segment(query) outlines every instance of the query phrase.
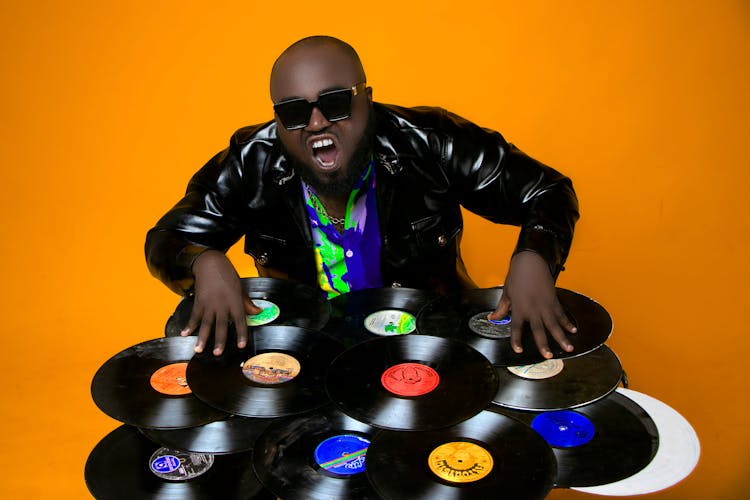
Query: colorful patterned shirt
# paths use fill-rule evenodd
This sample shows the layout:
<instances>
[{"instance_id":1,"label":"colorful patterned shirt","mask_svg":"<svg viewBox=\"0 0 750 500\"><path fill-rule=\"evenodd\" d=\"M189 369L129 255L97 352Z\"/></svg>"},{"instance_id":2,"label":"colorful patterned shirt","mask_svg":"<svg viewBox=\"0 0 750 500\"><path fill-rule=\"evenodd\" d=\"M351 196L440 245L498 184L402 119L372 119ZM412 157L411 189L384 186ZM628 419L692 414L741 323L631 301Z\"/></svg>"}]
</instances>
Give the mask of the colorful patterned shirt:
<instances>
[{"instance_id":1,"label":"colorful patterned shirt","mask_svg":"<svg viewBox=\"0 0 750 500\"><path fill-rule=\"evenodd\" d=\"M375 173L372 160L353 189L347 202L343 234L338 232L311 186L303 182L303 191L313 239L319 286L331 298L357 289L382 287L382 280L380 272L380 235L375 195Z\"/></svg>"}]
</instances>

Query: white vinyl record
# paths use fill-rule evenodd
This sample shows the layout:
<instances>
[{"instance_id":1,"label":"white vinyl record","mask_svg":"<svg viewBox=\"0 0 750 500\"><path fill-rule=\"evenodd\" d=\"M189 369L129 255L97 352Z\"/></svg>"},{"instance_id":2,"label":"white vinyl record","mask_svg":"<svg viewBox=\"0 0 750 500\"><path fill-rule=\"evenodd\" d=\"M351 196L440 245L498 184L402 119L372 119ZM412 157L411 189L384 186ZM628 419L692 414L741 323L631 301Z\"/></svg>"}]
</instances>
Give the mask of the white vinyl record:
<instances>
[{"instance_id":1,"label":"white vinyl record","mask_svg":"<svg viewBox=\"0 0 750 500\"><path fill-rule=\"evenodd\" d=\"M575 487L571 489L587 493L611 496L627 496L651 493L665 489L676 484L688 476L698 463L700 452L700 443L696 433L688 421L676 411L661 401L645 394L628 389L618 388L617 392L631 399L647 412L658 430L659 444L656 454L650 463L643 469L632 476L612 483L588 487Z\"/></svg>"}]
</instances>

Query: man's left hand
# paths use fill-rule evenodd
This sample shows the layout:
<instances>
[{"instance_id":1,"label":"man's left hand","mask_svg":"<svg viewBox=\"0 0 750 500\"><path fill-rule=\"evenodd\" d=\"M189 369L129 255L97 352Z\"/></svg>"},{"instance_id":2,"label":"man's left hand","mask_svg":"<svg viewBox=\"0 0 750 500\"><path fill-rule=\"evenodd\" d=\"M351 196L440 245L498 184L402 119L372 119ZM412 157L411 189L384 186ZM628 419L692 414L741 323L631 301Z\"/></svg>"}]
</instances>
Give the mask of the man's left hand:
<instances>
[{"instance_id":1,"label":"man's left hand","mask_svg":"<svg viewBox=\"0 0 750 500\"><path fill-rule=\"evenodd\" d=\"M523 352L521 340L524 323L528 322L539 352L547 359L554 357L547 342L547 331L567 353L574 349L564 332L576 333L576 328L566 315L557 297L554 281L547 265L542 257L532 251L523 251L515 255L512 259L501 298L496 309L489 315L488 319L500 319L512 312L510 345L517 354Z\"/></svg>"}]
</instances>

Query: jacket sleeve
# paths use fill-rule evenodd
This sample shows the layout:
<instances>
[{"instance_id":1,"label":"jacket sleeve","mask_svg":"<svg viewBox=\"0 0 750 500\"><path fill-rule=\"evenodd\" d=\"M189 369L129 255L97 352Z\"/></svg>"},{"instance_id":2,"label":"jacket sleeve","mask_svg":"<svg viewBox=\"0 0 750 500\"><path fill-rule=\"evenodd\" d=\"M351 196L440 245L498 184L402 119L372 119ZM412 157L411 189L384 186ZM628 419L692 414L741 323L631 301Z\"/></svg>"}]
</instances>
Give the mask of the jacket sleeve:
<instances>
[{"instance_id":1,"label":"jacket sleeve","mask_svg":"<svg viewBox=\"0 0 750 500\"><path fill-rule=\"evenodd\" d=\"M185 196L156 223L146 236L145 249L146 260L150 272L178 294L185 295L191 291L193 284L192 264L199 255L208 249L215 249L225 252L243 235L243 215L242 201L247 180L243 178L242 157L235 135L228 148L215 156L194 175L188 185Z\"/></svg>"},{"instance_id":2,"label":"jacket sleeve","mask_svg":"<svg viewBox=\"0 0 750 500\"><path fill-rule=\"evenodd\" d=\"M571 245L575 224L579 217L578 202L570 179L559 172L533 159L505 140L498 132L482 128L455 115L444 111L440 152L444 170L455 190L454 194L466 209L493 222L520 226L521 230L514 254L523 251L534 251L545 259L554 278L562 270Z\"/></svg>"}]
</instances>

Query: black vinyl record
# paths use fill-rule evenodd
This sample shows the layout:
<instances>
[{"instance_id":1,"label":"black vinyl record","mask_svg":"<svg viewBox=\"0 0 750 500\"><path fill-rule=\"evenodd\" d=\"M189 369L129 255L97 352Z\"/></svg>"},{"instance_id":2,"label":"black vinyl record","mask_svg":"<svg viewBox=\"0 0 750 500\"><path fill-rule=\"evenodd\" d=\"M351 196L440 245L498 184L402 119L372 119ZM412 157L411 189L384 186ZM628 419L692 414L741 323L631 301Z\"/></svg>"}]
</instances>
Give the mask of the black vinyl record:
<instances>
[{"instance_id":1,"label":"black vinyl record","mask_svg":"<svg viewBox=\"0 0 750 500\"><path fill-rule=\"evenodd\" d=\"M197 426L225 418L227 414L206 404L194 396L185 380L186 368L194 353L195 338L172 337L150 340L131 347L115 355L99 368L92 380L91 391L94 402L103 412L116 420L142 428L171 429Z\"/></svg>"},{"instance_id":2,"label":"black vinyl record","mask_svg":"<svg viewBox=\"0 0 750 500\"><path fill-rule=\"evenodd\" d=\"M607 484L632 476L650 463L658 448L658 431L653 421L643 409L631 400L616 391L597 402L571 410L563 410L551 412L523 412L492 406L490 410L511 416L525 422L537 431L551 445L558 464L556 487L580 487Z\"/></svg>"},{"instance_id":3,"label":"black vinyl record","mask_svg":"<svg viewBox=\"0 0 750 500\"><path fill-rule=\"evenodd\" d=\"M458 339L466 342L483 354L494 364L500 366L514 366L538 363L545 359L539 352L528 326L524 325L522 340L523 353L515 353L510 344L510 323L498 324L491 322L486 318L488 314L496 309L503 292L503 287L467 290L451 294L435 300L423 308L417 319L417 327L421 334ZM590 298L569 290L557 288L558 299L569 317L578 330L576 334L566 334L574 349L571 353L564 351L548 333L548 345L555 358L568 358L582 355L602 345L612 332L612 318L602 306Z\"/></svg>"},{"instance_id":4,"label":"black vinyl record","mask_svg":"<svg viewBox=\"0 0 750 500\"><path fill-rule=\"evenodd\" d=\"M492 364L478 352L462 342L450 339L422 335L379 338L361 343L349 349L331 363L326 379L326 387L331 400L345 413L359 420L377 427L398 430L428 430L449 426L473 416L488 405L498 389L497 374Z\"/></svg>"},{"instance_id":5,"label":"black vinyl record","mask_svg":"<svg viewBox=\"0 0 750 500\"><path fill-rule=\"evenodd\" d=\"M274 498L262 485L253 472L250 452L227 455L192 454L175 450L170 450L150 441L134 427L123 425L110 433L98 443L90 454L85 466L85 480L90 493L99 500L180 500L199 499L212 500L217 498L228 499L270 499Z\"/></svg>"},{"instance_id":6,"label":"black vinyl record","mask_svg":"<svg viewBox=\"0 0 750 500\"><path fill-rule=\"evenodd\" d=\"M535 411L543 411L567 409L589 404L604 397L614 391L622 379L623 373L620 362L615 353L605 344L584 355L573 358L560 359L556 358L532 365L525 365L517 367L496 367L499 381L499 389L492 402L498 405L510 408Z\"/></svg>"},{"instance_id":7,"label":"black vinyl record","mask_svg":"<svg viewBox=\"0 0 750 500\"><path fill-rule=\"evenodd\" d=\"M379 498L374 491L365 474L367 450L375 429L340 412L332 404L318 410L297 416L278 419L259 438L254 449L253 458L256 474L266 488L285 500L318 499L322 500L346 498L367 499Z\"/></svg>"},{"instance_id":8,"label":"black vinyl record","mask_svg":"<svg viewBox=\"0 0 750 500\"><path fill-rule=\"evenodd\" d=\"M285 280L269 278L241 278L241 284L244 291L259 307L264 308L264 313L270 314L264 321L274 325L286 325L314 329L320 329L328 320L330 312L329 305L321 291L308 285ZM169 337L178 336L188 323L194 302L194 296L188 296L181 300L165 325L165 335Z\"/></svg>"},{"instance_id":9,"label":"black vinyl record","mask_svg":"<svg viewBox=\"0 0 750 500\"><path fill-rule=\"evenodd\" d=\"M328 402L324 384L325 372L331 362L344 349L341 345L318 331L290 326L269 326L256 327L252 332L253 339L246 348L240 349L229 343L221 356L215 356L208 350L192 359L187 368L187 380L196 396L208 404L231 414L249 417L269 418L301 413L322 406Z\"/></svg>"},{"instance_id":10,"label":"black vinyl record","mask_svg":"<svg viewBox=\"0 0 750 500\"><path fill-rule=\"evenodd\" d=\"M359 290L340 295L330 300L331 312L329 321L321 330L349 347L366 340L387 336L419 333L416 327L416 318L422 307L435 298L436 294L428 291L406 288L377 288Z\"/></svg>"},{"instance_id":11,"label":"black vinyl record","mask_svg":"<svg viewBox=\"0 0 750 500\"><path fill-rule=\"evenodd\" d=\"M487 411L483 411L473 417L450 428L432 431L410 432L380 431L374 438L367 454L367 474L376 491L385 499L511 499L541 499L551 490L556 472L555 460L551 449L542 438L524 424L510 417Z\"/></svg>"},{"instance_id":12,"label":"black vinyl record","mask_svg":"<svg viewBox=\"0 0 750 500\"><path fill-rule=\"evenodd\" d=\"M231 415L224 419L199 426L182 429L165 430L159 429L140 429L143 434L152 441L169 448L197 453L226 454L242 452L251 450L258 437L274 419L252 418Z\"/></svg>"}]
</instances>

